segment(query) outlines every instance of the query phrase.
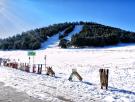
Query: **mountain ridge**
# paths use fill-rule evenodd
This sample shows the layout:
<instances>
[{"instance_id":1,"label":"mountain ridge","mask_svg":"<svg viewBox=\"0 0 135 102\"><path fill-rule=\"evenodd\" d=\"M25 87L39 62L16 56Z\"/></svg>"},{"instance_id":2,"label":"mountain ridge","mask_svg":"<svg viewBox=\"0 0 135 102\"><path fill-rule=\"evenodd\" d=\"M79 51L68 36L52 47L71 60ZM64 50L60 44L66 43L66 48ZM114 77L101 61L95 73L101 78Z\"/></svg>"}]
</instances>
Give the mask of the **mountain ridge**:
<instances>
[{"instance_id":1,"label":"mountain ridge","mask_svg":"<svg viewBox=\"0 0 135 102\"><path fill-rule=\"evenodd\" d=\"M37 28L33 30L25 32L22 32L22 34L15 35L15 36L3 39L0 39L0 49L5 50L19 49L24 50L29 50L27 49L33 50L40 49L42 44L43 43L47 42L48 39L53 36L57 34L59 35L59 39L60 43L59 46L63 48L72 47L70 46L81 47L87 46L90 47L101 47L111 45L115 45L119 43L134 43L135 41L135 33L130 31L122 30L122 29L104 25L98 23L92 22L85 22L82 21L78 22L68 22L50 25L51 26L41 28ZM76 25L83 25L83 27L81 31L74 34L72 34L71 39L70 41L65 38L74 30ZM59 33L63 31L65 32L62 34Z\"/></svg>"}]
</instances>

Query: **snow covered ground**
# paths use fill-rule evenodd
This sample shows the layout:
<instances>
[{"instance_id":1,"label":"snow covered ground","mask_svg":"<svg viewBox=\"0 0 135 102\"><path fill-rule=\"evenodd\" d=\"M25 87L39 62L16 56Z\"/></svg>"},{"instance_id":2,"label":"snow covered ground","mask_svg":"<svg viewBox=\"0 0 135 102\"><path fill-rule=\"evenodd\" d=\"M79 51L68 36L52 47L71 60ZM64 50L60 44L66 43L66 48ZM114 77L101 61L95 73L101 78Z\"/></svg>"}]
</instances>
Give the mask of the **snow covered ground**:
<instances>
[{"instance_id":1,"label":"snow covered ground","mask_svg":"<svg viewBox=\"0 0 135 102\"><path fill-rule=\"evenodd\" d=\"M55 71L56 77L52 77L45 75L45 71L43 68L43 74L41 75L30 73L25 72L18 70L6 67L0 66L0 82L4 82L6 86L10 86L16 89L21 92L23 91L32 96L43 100L46 102L66 102L64 101L73 102L90 102L94 101L99 102L135 102L135 45L103 48L99 48L97 49L93 48L89 49L61 49L57 46L59 42L57 33L56 35L48 39L48 41L42 44L42 49L36 51L36 55L34 59L35 64L44 64L44 56L47 55L47 66L52 66L54 71ZM23 1L25 0L19 0L23 6L18 5L17 1L15 2L11 1L5 2L5 0L1 0L0 4L1 22L0 26L2 29L0 32L3 38L7 37L11 33L13 34L28 30L30 28L41 27L44 25L48 25L54 19L53 16L46 16L46 14L42 8L47 7L52 7L46 3L46 7L42 0L41 4L35 3L30 3L36 0ZM23 51L17 50L19 51L0 51L0 58L9 58L14 61L18 61L18 63L23 62L29 63L29 58L27 55L28 51ZM109 86L108 90L100 90L99 71L100 68L109 68ZM73 82L68 81L69 76L74 68L76 68L79 74L83 77L83 82L79 82L75 77ZM76 26L73 32L71 32L67 38L69 40L74 33L77 33L82 30L82 26ZM26 17L23 15L35 15L35 17L32 16ZM33 63L33 59L31 57L31 64ZM14 21L18 22L14 25ZM53 12L55 16L57 14ZM55 20L59 18L55 18ZM47 20L46 22L45 17Z\"/></svg>"},{"instance_id":2,"label":"snow covered ground","mask_svg":"<svg viewBox=\"0 0 135 102\"><path fill-rule=\"evenodd\" d=\"M13 69L9 68L0 67L0 81L5 83L7 86L11 86L15 88L19 91L24 91L28 93L30 95L47 101L56 102L70 101L79 102L101 101L106 102L134 102L135 100L135 64L135 46L131 45L133 46L121 47L116 47L100 49L69 49L49 48L44 50L40 50L36 51L35 62L35 63L39 64L44 64L44 55L47 55L47 64L48 66L52 66L56 74L56 77L54 77L46 76L45 74L41 75L34 74L32 73L28 73ZM21 62L28 62L28 60L27 51L8 51L6 52L0 51L0 57L8 57L12 59L20 59ZM106 92L106 90L101 90L100 88L99 73L99 69L102 68L109 68L109 88ZM68 81L68 79L70 75L73 68L76 68L79 73L83 78L83 82L79 82L76 78L73 82Z\"/></svg>"},{"instance_id":3,"label":"snow covered ground","mask_svg":"<svg viewBox=\"0 0 135 102\"><path fill-rule=\"evenodd\" d=\"M44 58L46 54L47 58L47 66L52 66L54 71L55 71L56 77L52 77L45 75L45 70L43 67L43 74L41 75L36 74L32 73L29 73L14 69L0 66L0 82L4 82L6 86L10 86L17 89L19 91L23 91L32 96L44 100L47 102L90 102L94 101L99 102L135 102L135 55L135 46L133 45L126 46L122 45L122 44L116 47L97 48L83 49L72 49L74 48L66 49L61 49L57 46L59 42L58 38L58 34L50 38L49 38L47 42L42 44L42 46L45 49L36 50L36 55L34 58L34 64L45 64ZM19 63L22 62L29 63L28 51L23 51L17 50L19 51L0 51L0 58L8 58ZM101 68L109 68L109 86L108 90L100 90L99 69ZM81 82L78 81L77 78L74 78L73 82L68 81L68 80L73 68L77 69L78 73L83 77L83 81ZM71 36L73 33L81 31L82 26L76 26L73 32L68 36ZM30 63L33 64L33 60L31 57Z\"/></svg>"}]
</instances>

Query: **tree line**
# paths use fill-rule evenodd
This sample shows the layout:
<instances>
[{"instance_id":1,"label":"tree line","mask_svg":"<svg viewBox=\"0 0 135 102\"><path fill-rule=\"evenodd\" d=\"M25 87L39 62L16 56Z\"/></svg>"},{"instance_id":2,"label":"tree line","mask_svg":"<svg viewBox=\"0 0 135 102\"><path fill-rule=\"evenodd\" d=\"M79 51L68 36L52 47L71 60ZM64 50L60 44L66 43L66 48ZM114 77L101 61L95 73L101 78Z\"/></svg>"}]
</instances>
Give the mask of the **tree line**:
<instances>
[{"instance_id":1,"label":"tree line","mask_svg":"<svg viewBox=\"0 0 135 102\"><path fill-rule=\"evenodd\" d=\"M64 23L63 23L51 25L50 26L37 29L25 32L21 33L23 34L18 34L12 37L11 37L4 39L0 39L0 49L4 50L19 49L25 50L28 49L32 50L39 49L41 47L41 43L44 42L50 37L64 30L70 26L71 26L72 23L66 23L68 22Z\"/></svg>"},{"instance_id":2,"label":"tree line","mask_svg":"<svg viewBox=\"0 0 135 102\"><path fill-rule=\"evenodd\" d=\"M75 26L75 24L71 24L68 28L66 28L63 34L59 34L59 39L63 39L65 37L69 35L69 33L70 33L74 30Z\"/></svg>"},{"instance_id":3,"label":"tree line","mask_svg":"<svg viewBox=\"0 0 135 102\"><path fill-rule=\"evenodd\" d=\"M64 33L63 34L59 34L60 43L59 44L62 48L66 48L70 46L83 47L87 46L92 47L101 47L111 45L115 45L119 43L135 43L135 33L133 32L128 31L113 27L107 26L100 24L92 22L86 22L80 21L82 22L70 22L55 24L51 25L47 27L39 28L25 32L22 32L22 34L18 34L12 37L11 37L4 39L0 39L0 49L4 50L19 49L26 50L28 49L33 50L38 49L40 48L42 43L46 41L47 41L47 39L60 32L64 31ZM83 25L83 27L82 31L72 36L71 41L66 40L65 37L74 30L75 26L76 25Z\"/></svg>"},{"instance_id":4,"label":"tree line","mask_svg":"<svg viewBox=\"0 0 135 102\"><path fill-rule=\"evenodd\" d=\"M97 47L101 47L111 45L115 45L119 43L135 43L135 33L133 32L127 31L117 28L112 27L99 24L90 22L86 22L88 23L82 23L84 24L83 29L80 33L76 34L73 35L70 43L71 43L72 46L81 47L88 46Z\"/></svg>"}]
</instances>

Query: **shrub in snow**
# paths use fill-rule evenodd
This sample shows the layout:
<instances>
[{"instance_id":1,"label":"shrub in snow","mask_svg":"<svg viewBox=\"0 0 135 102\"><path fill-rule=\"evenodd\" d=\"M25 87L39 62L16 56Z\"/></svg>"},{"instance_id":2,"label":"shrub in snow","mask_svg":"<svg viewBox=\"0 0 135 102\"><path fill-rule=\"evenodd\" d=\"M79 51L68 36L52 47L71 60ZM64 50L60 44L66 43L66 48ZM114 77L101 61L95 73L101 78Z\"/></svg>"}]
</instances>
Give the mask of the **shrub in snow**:
<instances>
[{"instance_id":1,"label":"shrub in snow","mask_svg":"<svg viewBox=\"0 0 135 102\"><path fill-rule=\"evenodd\" d=\"M53 71L52 67L47 67L47 75L55 76L55 72Z\"/></svg>"}]
</instances>

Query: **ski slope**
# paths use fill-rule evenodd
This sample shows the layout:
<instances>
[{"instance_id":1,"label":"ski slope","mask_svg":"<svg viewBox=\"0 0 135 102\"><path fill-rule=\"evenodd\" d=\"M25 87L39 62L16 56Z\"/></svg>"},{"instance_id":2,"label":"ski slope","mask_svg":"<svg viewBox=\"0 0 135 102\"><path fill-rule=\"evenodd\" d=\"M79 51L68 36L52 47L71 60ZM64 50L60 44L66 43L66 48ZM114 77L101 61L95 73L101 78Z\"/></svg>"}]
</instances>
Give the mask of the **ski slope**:
<instances>
[{"instance_id":1,"label":"ski slope","mask_svg":"<svg viewBox=\"0 0 135 102\"><path fill-rule=\"evenodd\" d=\"M71 37L76 34L82 31L83 27L83 25L76 25L74 29L71 33L68 33L70 34L66 37L64 38L71 41Z\"/></svg>"},{"instance_id":2,"label":"ski slope","mask_svg":"<svg viewBox=\"0 0 135 102\"><path fill-rule=\"evenodd\" d=\"M48 39L48 40L41 44L41 49L51 48L58 47L60 39L59 41L59 34L63 35L65 31L65 30L61 32L60 32L57 34L56 34L53 36L49 38ZM81 30L82 32L83 26L84 25L75 25L75 27L71 33L68 33L70 34L66 37L65 38L65 39L70 40L71 40L71 37L75 34L80 32Z\"/></svg>"}]
</instances>

